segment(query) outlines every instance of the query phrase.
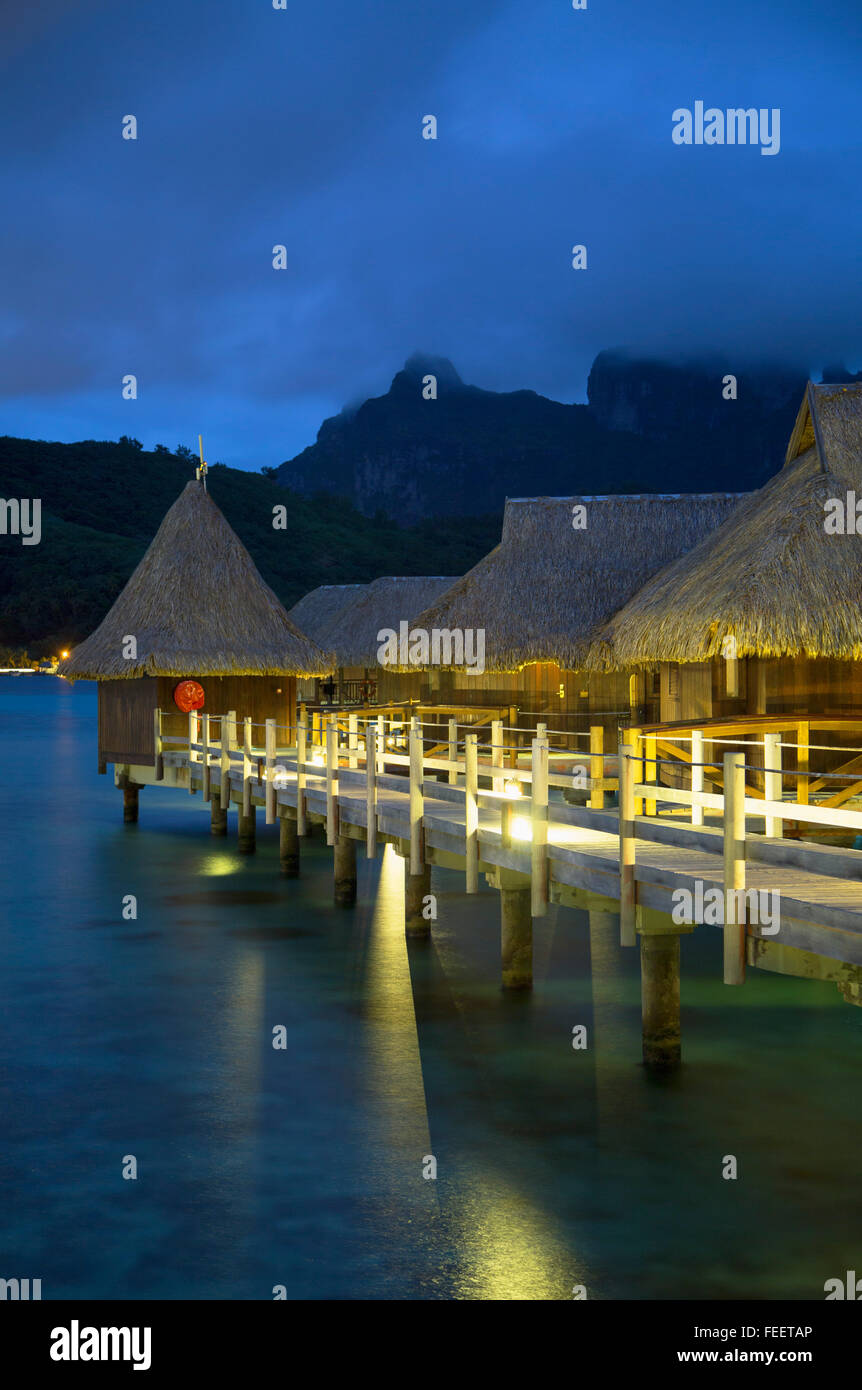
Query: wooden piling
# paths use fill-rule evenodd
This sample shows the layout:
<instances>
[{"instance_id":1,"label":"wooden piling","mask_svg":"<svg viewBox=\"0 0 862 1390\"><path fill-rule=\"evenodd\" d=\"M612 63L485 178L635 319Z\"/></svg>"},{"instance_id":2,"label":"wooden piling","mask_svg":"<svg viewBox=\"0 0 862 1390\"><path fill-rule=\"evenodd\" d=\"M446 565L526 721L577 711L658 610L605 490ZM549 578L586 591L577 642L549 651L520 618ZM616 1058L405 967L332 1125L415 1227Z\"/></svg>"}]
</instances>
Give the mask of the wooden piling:
<instances>
[{"instance_id":1,"label":"wooden piling","mask_svg":"<svg viewBox=\"0 0 862 1390\"><path fill-rule=\"evenodd\" d=\"M334 899L337 906L348 907L355 905L357 893L356 840L339 833L334 842Z\"/></svg>"},{"instance_id":2,"label":"wooden piling","mask_svg":"<svg viewBox=\"0 0 862 1390\"><path fill-rule=\"evenodd\" d=\"M241 854L253 854L256 849L256 810L252 804L247 814L241 806L238 815L238 849Z\"/></svg>"},{"instance_id":3,"label":"wooden piling","mask_svg":"<svg viewBox=\"0 0 862 1390\"><path fill-rule=\"evenodd\" d=\"M213 785L211 789L211 835L219 837L227 835L227 805L222 805L220 789Z\"/></svg>"},{"instance_id":4,"label":"wooden piling","mask_svg":"<svg viewBox=\"0 0 862 1390\"><path fill-rule=\"evenodd\" d=\"M297 878L300 874L300 847L296 819L286 814L287 808L281 806L279 818L279 851L280 871L282 876L288 878Z\"/></svg>"},{"instance_id":5,"label":"wooden piling","mask_svg":"<svg viewBox=\"0 0 862 1390\"><path fill-rule=\"evenodd\" d=\"M137 823L139 810L139 785L126 781L123 786L123 817L125 825Z\"/></svg>"},{"instance_id":6,"label":"wooden piling","mask_svg":"<svg viewBox=\"0 0 862 1390\"><path fill-rule=\"evenodd\" d=\"M531 889L527 887L504 888L500 888L502 985L504 989L522 990L532 988L532 938Z\"/></svg>"},{"instance_id":7,"label":"wooden piling","mask_svg":"<svg viewBox=\"0 0 862 1390\"><path fill-rule=\"evenodd\" d=\"M431 865L422 865L419 872L413 874L409 861L405 865L405 934L412 939L428 938L431 931L430 919L423 915L425 904L424 899L430 895Z\"/></svg>"},{"instance_id":8,"label":"wooden piling","mask_svg":"<svg viewBox=\"0 0 862 1390\"><path fill-rule=\"evenodd\" d=\"M663 1070L677 1066L681 1059L680 1014L680 943L678 934L643 932L641 936L640 950L642 997L642 1043L644 1064L652 1069Z\"/></svg>"}]
</instances>

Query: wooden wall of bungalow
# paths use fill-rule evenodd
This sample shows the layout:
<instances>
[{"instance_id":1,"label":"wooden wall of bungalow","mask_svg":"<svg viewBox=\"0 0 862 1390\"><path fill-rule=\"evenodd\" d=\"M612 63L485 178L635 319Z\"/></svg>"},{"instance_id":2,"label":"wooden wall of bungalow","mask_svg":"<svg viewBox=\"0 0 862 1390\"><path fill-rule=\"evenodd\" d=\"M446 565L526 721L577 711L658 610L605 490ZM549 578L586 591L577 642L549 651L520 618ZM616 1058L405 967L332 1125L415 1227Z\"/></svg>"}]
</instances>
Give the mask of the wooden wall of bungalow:
<instances>
[{"instance_id":1,"label":"wooden wall of bungalow","mask_svg":"<svg viewBox=\"0 0 862 1390\"><path fill-rule=\"evenodd\" d=\"M518 726L532 727L539 721L545 722L552 731L586 730L592 723L600 724L615 738L619 724L629 722L629 679L625 673L588 677L548 662L530 664L513 673L488 671L478 675L432 667L415 675L381 670L378 679L379 702L402 700L418 701L430 705L461 705L471 708L516 709Z\"/></svg>"},{"instance_id":2,"label":"wooden wall of bungalow","mask_svg":"<svg viewBox=\"0 0 862 1390\"><path fill-rule=\"evenodd\" d=\"M154 766L154 712L157 707L170 716L163 724L164 732L182 734L188 730L188 715L181 712L174 702L173 693L181 679L197 679L206 694L202 712L219 716L235 709L239 723L248 716L254 723L253 740L257 747L263 744L265 719L274 717L281 726L295 725L296 720L296 679L290 676L200 676L190 671L185 677L143 677L98 681L98 743L100 763L133 763L145 766ZM278 734L278 744L290 742L285 731Z\"/></svg>"}]
</instances>

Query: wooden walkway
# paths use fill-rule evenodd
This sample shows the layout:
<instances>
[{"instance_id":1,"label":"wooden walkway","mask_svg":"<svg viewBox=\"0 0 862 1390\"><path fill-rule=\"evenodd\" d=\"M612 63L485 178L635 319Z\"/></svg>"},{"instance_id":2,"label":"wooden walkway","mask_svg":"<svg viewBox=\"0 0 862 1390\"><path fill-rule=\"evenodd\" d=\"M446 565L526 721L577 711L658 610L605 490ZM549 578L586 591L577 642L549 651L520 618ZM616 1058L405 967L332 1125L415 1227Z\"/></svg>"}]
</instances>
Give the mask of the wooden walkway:
<instances>
[{"instance_id":1,"label":"wooden walkway","mask_svg":"<svg viewBox=\"0 0 862 1390\"><path fill-rule=\"evenodd\" d=\"M780 895L780 943L862 967L862 852L802 841L769 839L748 833L745 846L745 888ZM637 816L634 821L634 875L637 907L670 915L677 889L725 888L725 834L720 826L693 826L667 816ZM576 806L548 798L546 835L547 901L578 906L578 892L620 903L620 811ZM476 789L476 870L491 875L502 869L530 883L535 871L530 800ZM328 782L326 769L306 763L304 797L307 819L369 844L368 771L344 767L350 753L346 746L338 749L336 766ZM447 759L425 759L423 774L431 762L435 781L424 775L421 784L421 825L425 862L465 871L468 856L467 799L463 785L448 785L435 779L451 770ZM374 779L374 843L391 842L408 858L417 827L411 821L411 787L406 775L377 774ZM235 752L227 772L230 804L267 808L267 781L264 748L243 759ZM276 751L272 818L299 811L296 747ZM222 761L220 744L209 747L210 782L218 785ZM188 775L188 750L165 754L165 763ZM191 762L191 787L205 791L203 761ZM862 830L862 812L843 810L835 820ZM784 802L785 819L806 815L808 807ZM672 799L672 791L639 784L638 791ZM409 767L409 756L386 752L384 761ZM747 934L769 938L774 933L749 921ZM478 774L490 782L494 767L477 762ZM193 743L194 758L204 758L204 744ZM763 816L763 804L750 805L750 814ZM569 778L551 775L549 781L569 783ZM459 762L459 781L464 782L464 760ZM703 797L719 804L723 797ZM366 761L361 750L353 760Z\"/></svg>"},{"instance_id":2,"label":"wooden walkway","mask_svg":"<svg viewBox=\"0 0 862 1390\"><path fill-rule=\"evenodd\" d=\"M481 749L475 732L427 748L419 722L389 738L382 720L344 729L333 719L314 745L301 721L293 744L277 744L288 732L267 720L263 745L253 743L251 721L238 730L235 716L190 715L186 734L171 734L156 710L155 768L121 767L115 775L137 807L137 787L150 781L201 793L212 806L212 833L226 834L228 806L237 807L240 851L254 849L256 811L262 808L267 824L279 823L281 868L291 877L298 873L301 841L313 823L322 824L333 850L335 902L348 906L356 900L356 847L373 859L381 844L392 844L405 861L405 920L408 936L429 935L430 925L422 920L432 865L463 872L466 893L477 893L481 873L499 893L501 912L501 969L504 988L532 986L532 924L554 904L619 915L621 945L640 945L644 1058L648 1065L674 1066L680 1058L679 1009L680 936L700 927L722 932L725 983L742 985L747 966L836 983L847 1002L862 1004L862 850L781 837L787 821L862 834L862 811L843 805L784 800L784 782L772 765L781 756L777 734L769 733L764 789L758 791L742 752L727 752L719 769L689 756L689 788L660 783L652 735L623 729L616 757L605 759L598 730L592 730L589 752L550 747L542 727L529 750L502 747L499 723ZM566 793L576 786L591 805L576 805ZM720 792L704 790L703 767L721 788ZM705 899L720 906L720 916L702 911ZM617 791L618 807L603 806L608 791Z\"/></svg>"}]
</instances>

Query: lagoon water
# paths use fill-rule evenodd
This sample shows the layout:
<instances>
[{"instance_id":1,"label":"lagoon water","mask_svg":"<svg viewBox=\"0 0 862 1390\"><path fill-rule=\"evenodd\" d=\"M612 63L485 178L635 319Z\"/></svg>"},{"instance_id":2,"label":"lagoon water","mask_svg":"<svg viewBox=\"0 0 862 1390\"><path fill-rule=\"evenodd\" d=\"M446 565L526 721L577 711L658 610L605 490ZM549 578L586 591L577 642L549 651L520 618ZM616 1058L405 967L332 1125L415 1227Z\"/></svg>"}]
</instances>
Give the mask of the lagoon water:
<instances>
[{"instance_id":1,"label":"lagoon water","mask_svg":"<svg viewBox=\"0 0 862 1390\"><path fill-rule=\"evenodd\" d=\"M653 1080L641 1068L637 953L619 948L617 918L553 908L535 932L535 989L530 997L504 997L499 987L498 899L489 889L470 900L457 874L434 870L439 917L432 943L405 944L400 862L389 849L370 865L360 858L359 905L350 912L332 907L331 853L320 840L304 842L301 881L279 878L276 831L258 824L258 854L246 860L236 854L234 812L228 839L213 839L201 797L150 787L140 793L140 825L123 827L121 794L96 771L96 687L37 677L0 677L2 946L0 961L0 1277L42 1278L43 1298L270 1299L279 1284L291 1299L568 1299L583 1284L589 1298L823 1298L824 1282L862 1265L858 1164L862 1143L862 1010L842 1002L836 987L751 971L742 990L721 985L721 932L704 926L682 942L683 1069L671 1080ZM587 1025L589 1049L572 1050L572 1028ZM722 1179L723 1157L738 1160L738 1180ZM137 897L137 920L123 920L122 899ZM437 1158L437 1181L422 1178L425 1156ZM288 1031L285 1051L271 1046L277 1024ZM122 1177L127 1155L137 1158L137 1180Z\"/></svg>"}]
</instances>

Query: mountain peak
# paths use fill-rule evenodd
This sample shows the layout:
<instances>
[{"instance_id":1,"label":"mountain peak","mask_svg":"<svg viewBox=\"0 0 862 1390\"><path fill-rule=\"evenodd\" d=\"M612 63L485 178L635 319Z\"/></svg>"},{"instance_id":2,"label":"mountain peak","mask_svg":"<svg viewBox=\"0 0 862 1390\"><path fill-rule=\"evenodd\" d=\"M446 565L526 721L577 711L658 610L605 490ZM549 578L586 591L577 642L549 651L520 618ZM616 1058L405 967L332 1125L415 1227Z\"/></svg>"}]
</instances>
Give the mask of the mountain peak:
<instances>
[{"instance_id":1,"label":"mountain peak","mask_svg":"<svg viewBox=\"0 0 862 1390\"><path fill-rule=\"evenodd\" d=\"M447 358L425 353L416 352L407 359L403 368L395 377L392 384L393 388L401 381L409 381L412 386L429 374L437 378L438 386L464 389L464 383L452 362Z\"/></svg>"}]
</instances>

